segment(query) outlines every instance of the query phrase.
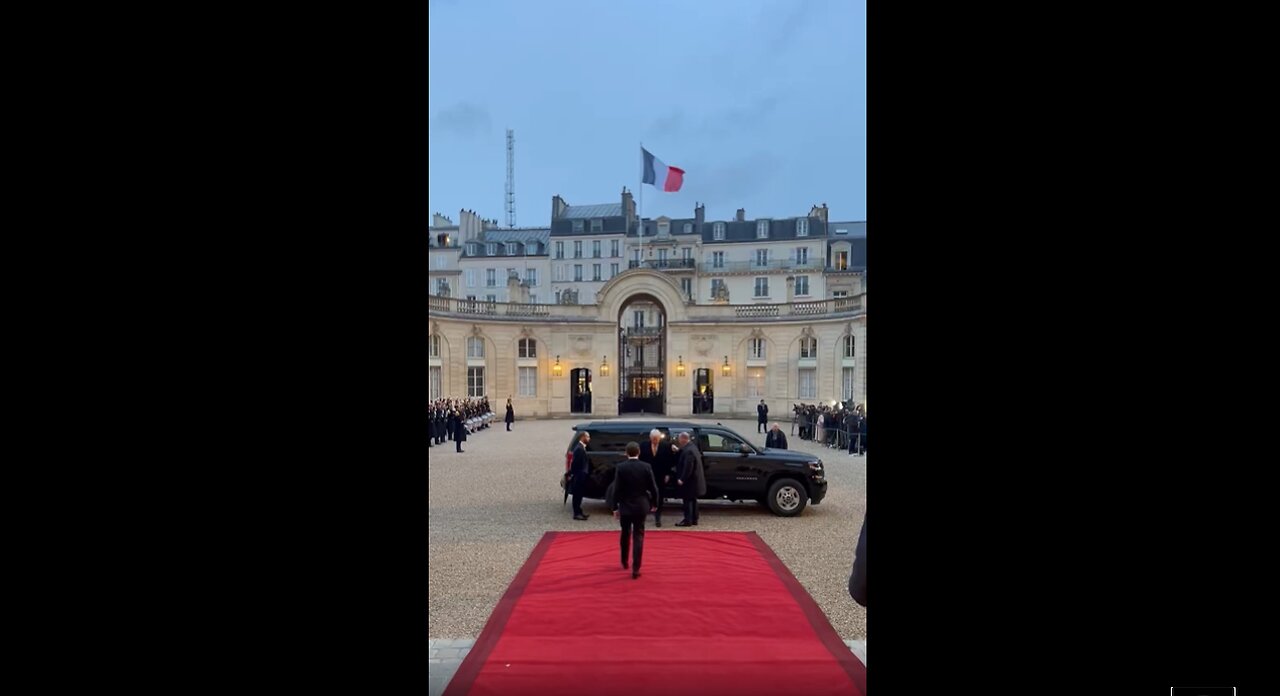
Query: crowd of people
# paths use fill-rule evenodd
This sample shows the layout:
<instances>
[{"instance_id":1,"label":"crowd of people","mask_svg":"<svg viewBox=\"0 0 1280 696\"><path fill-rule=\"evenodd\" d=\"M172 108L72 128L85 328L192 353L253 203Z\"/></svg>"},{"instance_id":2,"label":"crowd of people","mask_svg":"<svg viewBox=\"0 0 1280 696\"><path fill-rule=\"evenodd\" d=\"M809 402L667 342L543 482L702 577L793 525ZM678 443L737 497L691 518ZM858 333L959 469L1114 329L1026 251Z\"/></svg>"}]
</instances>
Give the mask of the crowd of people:
<instances>
[{"instance_id":1,"label":"crowd of people","mask_svg":"<svg viewBox=\"0 0 1280 696\"><path fill-rule=\"evenodd\" d=\"M867 450L867 420L864 405L845 402L833 406L825 404L793 404L792 434L804 440L810 440L831 448L847 449L850 455L857 456L865 455Z\"/></svg>"},{"instance_id":2,"label":"crowd of people","mask_svg":"<svg viewBox=\"0 0 1280 696\"><path fill-rule=\"evenodd\" d=\"M428 403L429 446L442 445L448 440L454 440L457 452L464 452L462 446L470 434L489 428L496 415L491 408L487 397L465 398L443 398ZM514 419L512 405L508 399L506 421L508 431Z\"/></svg>"}]
</instances>

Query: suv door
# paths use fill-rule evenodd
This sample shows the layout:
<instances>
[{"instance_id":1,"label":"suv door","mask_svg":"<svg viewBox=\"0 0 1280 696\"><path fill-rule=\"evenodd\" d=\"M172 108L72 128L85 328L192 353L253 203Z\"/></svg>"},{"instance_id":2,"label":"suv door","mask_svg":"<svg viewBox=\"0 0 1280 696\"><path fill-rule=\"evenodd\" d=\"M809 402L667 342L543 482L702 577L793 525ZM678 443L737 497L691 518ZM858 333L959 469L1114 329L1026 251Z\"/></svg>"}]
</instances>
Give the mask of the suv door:
<instances>
[{"instance_id":1,"label":"suv door","mask_svg":"<svg viewBox=\"0 0 1280 696\"><path fill-rule=\"evenodd\" d=\"M750 493L745 497L756 498L755 490L759 487L758 473L753 470L752 460L755 450L740 437L727 431L713 428L699 429L697 437L699 447L702 452L709 496L725 495L731 498L738 498ZM745 445L750 448L750 454L744 455L740 449Z\"/></svg>"}]
</instances>

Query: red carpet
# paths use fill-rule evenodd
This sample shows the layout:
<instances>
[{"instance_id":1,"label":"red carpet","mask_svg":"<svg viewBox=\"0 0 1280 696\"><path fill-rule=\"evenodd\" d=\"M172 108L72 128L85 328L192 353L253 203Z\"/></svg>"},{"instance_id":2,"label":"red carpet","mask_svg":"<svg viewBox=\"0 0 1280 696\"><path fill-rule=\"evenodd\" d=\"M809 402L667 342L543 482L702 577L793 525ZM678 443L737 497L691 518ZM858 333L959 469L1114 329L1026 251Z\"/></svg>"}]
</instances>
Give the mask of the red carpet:
<instances>
[{"instance_id":1,"label":"red carpet","mask_svg":"<svg viewBox=\"0 0 1280 696\"><path fill-rule=\"evenodd\" d=\"M865 667L845 646L815 602L756 533L655 531L647 532L641 577L635 580L619 564L618 532L546 533L520 571L445 691L445 696L564 694L570 696L649 695L668 696L865 694ZM831 578L843 586L848 578Z\"/></svg>"}]
</instances>

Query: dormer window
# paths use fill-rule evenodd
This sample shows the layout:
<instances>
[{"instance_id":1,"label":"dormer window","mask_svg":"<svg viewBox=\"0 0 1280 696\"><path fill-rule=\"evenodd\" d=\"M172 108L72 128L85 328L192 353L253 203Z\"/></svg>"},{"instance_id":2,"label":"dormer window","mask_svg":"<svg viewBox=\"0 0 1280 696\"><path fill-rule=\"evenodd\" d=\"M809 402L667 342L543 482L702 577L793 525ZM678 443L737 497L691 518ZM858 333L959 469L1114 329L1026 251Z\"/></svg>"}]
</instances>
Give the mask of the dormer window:
<instances>
[{"instance_id":1,"label":"dormer window","mask_svg":"<svg viewBox=\"0 0 1280 696\"><path fill-rule=\"evenodd\" d=\"M603 219L591 219L591 232L596 233L603 231Z\"/></svg>"},{"instance_id":2,"label":"dormer window","mask_svg":"<svg viewBox=\"0 0 1280 696\"><path fill-rule=\"evenodd\" d=\"M486 255L491 256L496 256L497 252L497 245L494 243L488 243L486 246Z\"/></svg>"},{"instance_id":3,"label":"dormer window","mask_svg":"<svg viewBox=\"0 0 1280 696\"><path fill-rule=\"evenodd\" d=\"M725 240L725 231L726 225L722 222L716 222L713 226L713 236L714 240Z\"/></svg>"},{"instance_id":4,"label":"dormer window","mask_svg":"<svg viewBox=\"0 0 1280 696\"><path fill-rule=\"evenodd\" d=\"M687 222L683 224L683 233L688 235L693 233L693 224Z\"/></svg>"},{"instance_id":5,"label":"dormer window","mask_svg":"<svg viewBox=\"0 0 1280 696\"><path fill-rule=\"evenodd\" d=\"M757 223L757 239L767 239L769 236L769 220L759 220Z\"/></svg>"},{"instance_id":6,"label":"dormer window","mask_svg":"<svg viewBox=\"0 0 1280 696\"><path fill-rule=\"evenodd\" d=\"M583 232L584 228L584 224L583 220L573 220L573 232L578 233Z\"/></svg>"},{"instance_id":7,"label":"dormer window","mask_svg":"<svg viewBox=\"0 0 1280 696\"><path fill-rule=\"evenodd\" d=\"M806 237L809 233L809 220L806 218L801 218L797 220L796 233L798 237Z\"/></svg>"},{"instance_id":8,"label":"dormer window","mask_svg":"<svg viewBox=\"0 0 1280 696\"><path fill-rule=\"evenodd\" d=\"M517 247L516 243L512 242L508 242L506 245L506 256L515 256L517 253Z\"/></svg>"},{"instance_id":9,"label":"dormer window","mask_svg":"<svg viewBox=\"0 0 1280 696\"><path fill-rule=\"evenodd\" d=\"M669 236L670 230L670 226L669 222L662 221L658 223L658 231L657 233L659 237L665 237Z\"/></svg>"},{"instance_id":10,"label":"dormer window","mask_svg":"<svg viewBox=\"0 0 1280 696\"><path fill-rule=\"evenodd\" d=\"M468 250L467 252L469 256L474 256L478 255L478 244L468 244Z\"/></svg>"}]
</instances>

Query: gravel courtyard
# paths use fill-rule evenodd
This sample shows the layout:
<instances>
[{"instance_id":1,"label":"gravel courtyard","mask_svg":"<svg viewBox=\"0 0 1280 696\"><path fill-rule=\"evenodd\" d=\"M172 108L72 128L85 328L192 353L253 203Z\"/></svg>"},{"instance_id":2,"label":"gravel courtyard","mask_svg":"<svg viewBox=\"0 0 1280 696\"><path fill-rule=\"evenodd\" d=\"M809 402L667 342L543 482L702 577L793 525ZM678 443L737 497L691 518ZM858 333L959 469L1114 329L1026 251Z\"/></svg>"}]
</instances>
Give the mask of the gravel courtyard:
<instances>
[{"instance_id":1,"label":"gravel courtyard","mask_svg":"<svg viewBox=\"0 0 1280 696\"><path fill-rule=\"evenodd\" d=\"M583 508L591 517L587 522L575 522L558 486L573 425L594 420L590 417L557 420L517 421L508 433L499 418L489 429L472 434L459 455L450 440L429 450L429 636L432 640L477 637L495 606L538 540L547 531L618 530L616 523L602 501L584 500ZM701 502L699 531L756 531L774 550L820 606L837 632L846 640L866 640L865 611L848 596L847 583L866 500L866 457L849 457L846 452L824 448L791 436L789 424L779 421L791 449L817 454L824 462L829 483L828 495L820 505L807 507L798 518L779 518L757 503ZM763 445L764 434L757 435L755 421L721 420L758 447ZM681 519L678 502L665 507L662 531L681 532L673 524Z\"/></svg>"}]
</instances>

